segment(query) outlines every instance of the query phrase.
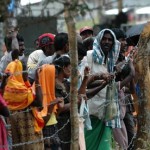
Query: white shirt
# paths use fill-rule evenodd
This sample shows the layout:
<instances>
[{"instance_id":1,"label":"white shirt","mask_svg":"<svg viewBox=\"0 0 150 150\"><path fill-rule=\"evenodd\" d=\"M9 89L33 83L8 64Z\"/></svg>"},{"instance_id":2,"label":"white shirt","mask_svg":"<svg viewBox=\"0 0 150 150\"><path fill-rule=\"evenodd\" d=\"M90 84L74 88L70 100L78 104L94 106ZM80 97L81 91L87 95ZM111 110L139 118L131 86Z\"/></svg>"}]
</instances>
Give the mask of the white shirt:
<instances>
[{"instance_id":1,"label":"white shirt","mask_svg":"<svg viewBox=\"0 0 150 150\"><path fill-rule=\"evenodd\" d=\"M49 56L39 62L39 66L42 66L44 64L51 64L52 63L54 58L55 58L56 54L55 52L52 56Z\"/></svg>"},{"instance_id":2,"label":"white shirt","mask_svg":"<svg viewBox=\"0 0 150 150\"><path fill-rule=\"evenodd\" d=\"M30 78L34 79L35 75L35 71L39 65L40 62L46 58L46 56L43 51L44 50L36 50L30 54L27 61L27 67L29 72L28 75Z\"/></svg>"},{"instance_id":3,"label":"white shirt","mask_svg":"<svg viewBox=\"0 0 150 150\"><path fill-rule=\"evenodd\" d=\"M0 72L2 72L2 74L5 70L7 66L12 60L12 56L11 55L12 51L8 52L5 52L4 56L1 58L0 63ZM21 61L25 58L24 54L21 56L19 56L19 60Z\"/></svg>"},{"instance_id":4,"label":"white shirt","mask_svg":"<svg viewBox=\"0 0 150 150\"><path fill-rule=\"evenodd\" d=\"M89 113L92 115L96 116L100 119L102 119L104 114L105 103L106 99L106 87L104 88L100 91L92 98L88 100L89 109ZM100 73L107 73L107 67L105 65L101 65L93 61L93 57L92 54L93 50L89 50L91 51L87 51L87 61L88 65L90 68L90 72L91 74Z\"/></svg>"}]
</instances>

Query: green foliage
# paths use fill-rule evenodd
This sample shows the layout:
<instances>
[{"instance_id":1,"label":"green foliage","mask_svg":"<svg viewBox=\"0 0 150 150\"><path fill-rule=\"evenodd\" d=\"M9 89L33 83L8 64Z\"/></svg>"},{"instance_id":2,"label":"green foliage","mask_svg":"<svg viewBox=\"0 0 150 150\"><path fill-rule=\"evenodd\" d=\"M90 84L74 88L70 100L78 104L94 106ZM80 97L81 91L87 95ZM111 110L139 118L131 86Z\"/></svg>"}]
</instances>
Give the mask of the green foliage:
<instances>
[{"instance_id":1,"label":"green foliage","mask_svg":"<svg viewBox=\"0 0 150 150\"><path fill-rule=\"evenodd\" d=\"M83 19L81 21L77 21L76 24L76 29L78 30L82 28L86 25L86 26L90 26L93 27L94 25L92 19L85 19L87 20ZM99 20L98 21L98 17L95 17L94 19L96 24L98 24Z\"/></svg>"}]
</instances>

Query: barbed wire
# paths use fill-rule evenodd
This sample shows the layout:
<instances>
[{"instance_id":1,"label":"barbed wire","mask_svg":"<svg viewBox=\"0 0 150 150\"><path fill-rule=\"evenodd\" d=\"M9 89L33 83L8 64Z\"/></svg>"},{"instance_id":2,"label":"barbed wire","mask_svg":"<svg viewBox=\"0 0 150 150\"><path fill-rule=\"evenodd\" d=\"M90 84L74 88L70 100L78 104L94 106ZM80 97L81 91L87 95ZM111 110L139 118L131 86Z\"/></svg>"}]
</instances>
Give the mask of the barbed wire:
<instances>
[{"instance_id":1,"label":"barbed wire","mask_svg":"<svg viewBox=\"0 0 150 150\"><path fill-rule=\"evenodd\" d=\"M15 147L27 145L38 143L44 141L48 139L51 139L52 138L67 126L67 124L71 121L68 119L66 123L58 130L52 135L51 136L42 138L37 140L25 142L20 143L16 144L9 145L10 148L11 147ZM65 144L70 143L72 142L70 141L65 141L65 142L61 140L60 141L60 142ZM0 148L3 148L8 147L8 145L0 145Z\"/></svg>"},{"instance_id":2,"label":"barbed wire","mask_svg":"<svg viewBox=\"0 0 150 150\"><path fill-rule=\"evenodd\" d=\"M69 123L69 118L67 121L62 128L61 128L57 131L51 136L42 138L43 139L40 139L32 141L26 142L15 144L9 145L9 147L15 147L27 145L32 144L38 143L48 139L51 139L52 138L62 130L63 130L68 123ZM12 115L16 115L18 113L24 113L28 112L32 110L32 108L29 108L23 111L20 111L16 113L10 114ZM29 71L28 70L25 70L23 71L16 72L13 74L10 75L18 75L24 73L29 73ZM103 104L102 106L98 108L98 110L102 109L102 108L107 106L112 102L107 100L106 99L107 103L106 101L104 106ZM131 103L121 104L121 106L129 105L134 104L140 102L138 101ZM60 139L60 142L66 144L72 142L70 141L61 141ZM134 135L131 141L128 146L129 148L132 143L135 137ZM132 94L129 94L120 99L119 100L120 102L123 98L124 100L126 96L127 97ZM5 148L3 147L8 147L8 145L3 145L1 146L0 144L0 147ZM67 94L65 98L64 99L68 97L70 94ZM88 74L88 76L93 76L93 74ZM43 93L43 95L51 95L49 94ZM51 105L52 104L48 104L47 106ZM82 96L81 94L80 96ZM113 102L115 102L114 100ZM133 148L133 145L132 146Z\"/></svg>"},{"instance_id":3,"label":"barbed wire","mask_svg":"<svg viewBox=\"0 0 150 150\"><path fill-rule=\"evenodd\" d=\"M38 143L43 141L49 139L53 138L55 135L65 128L65 127L69 122L69 118L65 124L64 124L62 128L61 128L57 131L51 136L49 137L45 137L41 139L27 142L20 143L18 144L9 145L9 147L14 147L27 145L32 144ZM66 144L72 142L70 141L61 141L60 139L60 142ZM133 141L136 136L134 135L128 147L132 144ZM29 110L28 110L24 111L18 113L29 112ZM5 146L0 146L1 147L3 148L7 146L8 148L8 145L3 145ZM131 94L129 94L124 97L124 98L130 95ZM105 105L105 106L106 107L108 104ZM133 148L133 145L132 146Z\"/></svg>"}]
</instances>

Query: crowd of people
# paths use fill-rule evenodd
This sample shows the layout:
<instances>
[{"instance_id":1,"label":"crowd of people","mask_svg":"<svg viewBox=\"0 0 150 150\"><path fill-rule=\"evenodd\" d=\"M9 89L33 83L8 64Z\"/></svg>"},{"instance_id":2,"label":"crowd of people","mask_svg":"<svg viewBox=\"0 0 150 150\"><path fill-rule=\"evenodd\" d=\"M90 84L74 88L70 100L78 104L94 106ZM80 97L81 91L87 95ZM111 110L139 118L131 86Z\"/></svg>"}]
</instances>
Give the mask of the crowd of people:
<instances>
[{"instance_id":1,"label":"crowd of people","mask_svg":"<svg viewBox=\"0 0 150 150\"><path fill-rule=\"evenodd\" d=\"M1 80L0 93L0 150L69 150L71 143L70 101L71 61L69 55L69 44L68 33L58 33L55 35L51 33L44 33L35 40L36 46L35 50L28 56L24 56L25 46L24 39L16 28L12 28L4 40L6 50L0 61L0 76ZM95 37L93 34L93 29L87 26L82 28L77 36L78 66L78 107L80 112L81 104L83 107L84 117L84 135L82 139L82 147L79 143L80 150L111 150L118 146L123 150L134 150L134 139L136 135L136 124L133 112L135 112L132 94L135 94L135 84L134 80L135 74L135 70L133 64L133 55L127 54L129 46L126 41L126 35L124 31L118 28L108 29L102 29ZM82 148L84 143L86 148Z\"/></svg>"}]
</instances>

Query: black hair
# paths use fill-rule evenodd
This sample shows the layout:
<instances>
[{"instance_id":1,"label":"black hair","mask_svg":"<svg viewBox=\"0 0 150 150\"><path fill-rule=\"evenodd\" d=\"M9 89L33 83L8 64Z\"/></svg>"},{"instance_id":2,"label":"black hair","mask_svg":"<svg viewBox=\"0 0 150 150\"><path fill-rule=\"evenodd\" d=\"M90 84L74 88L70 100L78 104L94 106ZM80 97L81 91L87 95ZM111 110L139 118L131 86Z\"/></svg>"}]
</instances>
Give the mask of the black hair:
<instances>
[{"instance_id":1,"label":"black hair","mask_svg":"<svg viewBox=\"0 0 150 150\"><path fill-rule=\"evenodd\" d=\"M12 50L11 46L12 44L12 38L10 37L5 37L4 40L4 42L6 46L8 52Z\"/></svg>"},{"instance_id":2,"label":"black hair","mask_svg":"<svg viewBox=\"0 0 150 150\"><path fill-rule=\"evenodd\" d=\"M61 55L63 56L59 55L56 55L56 56L53 61L53 65L54 64L58 74L62 71L63 67L68 67L66 66L70 65L71 61L70 63L70 57L67 55Z\"/></svg>"},{"instance_id":3,"label":"black hair","mask_svg":"<svg viewBox=\"0 0 150 150\"><path fill-rule=\"evenodd\" d=\"M114 42L114 37L111 32L112 31L106 30L105 30L103 35L104 37L104 34L110 34L113 39L113 44L115 41Z\"/></svg>"},{"instance_id":4,"label":"black hair","mask_svg":"<svg viewBox=\"0 0 150 150\"><path fill-rule=\"evenodd\" d=\"M78 42L77 41L78 54L78 55L83 56L83 57L87 55L87 51L84 45L82 44L84 43Z\"/></svg>"},{"instance_id":5,"label":"black hair","mask_svg":"<svg viewBox=\"0 0 150 150\"><path fill-rule=\"evenodd\" d=\"M66 33L62 33L64 32L56 34L54 41L54 43L55 51L62 50L64 47L68 42L68 34Z\"/></svg>"},{"instance_id":6,"label":"black hair","mask_svg":"<svg viewBox=\"0 0 150 150\"><path fill-rule=\"evenodd\" d=\"M118 28L114 28L112 29L111 29L114 33L116 37L117 41L118 40L121 38L126 38L126 35L124 31Z\"/></svg>"},{"instance_id":7,"label":"black hair","mask_svg":"<svg viewBox=\"0 0 150 150\"><path fill-rule=\"evenodd\" d=\"M86 49L86 50L90 50L87 48L92 47L93 47L94 37L89 37L83 40L83 44Z\"/></svg>"},{"instance_id":8,"label":"black hair","mask_svg":"<svg viewBox=\"0 0 150 150\"><path fill-rule=\"evenodd\" d=\"M18 59L19 57L19 52L16 48L15 50L13 50L11 54L12 58L12 60Z\"/></svg>"},{"instance_id":9,"label":"black hair","mask_svg":"<svg viewBox=\"0 0 150 150\"><path fill-rule=\"evenodd\" d=\"M12 50L12 37L5 37L4 40L6 47L8 52ZM17 33L17 38L18 42L24 42L24 40L22 36L18 34Z\"/></svg>"},{"instance_id":10,"label":"black hair","mask_svg":"<svg viewBox=\"0 0 150 150\"><path fill-rule=\"evenodd\" d=\"M24 42L24 39L21 35L17 34L17 38L18 42Z\"/></svg>"},{"instance_id":11,"label":"black hair","mask_svg":"<svg viewBox=\"0 0 150 150\"><path fill-rule=\"evenodd\" d=\"M125 64L121 71L121 72L116 75L116 81L121 81L121 80L126 78L129 74L131 70L130 66L128 65L130 64Z\"/></svg>"}]
</instances>

